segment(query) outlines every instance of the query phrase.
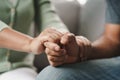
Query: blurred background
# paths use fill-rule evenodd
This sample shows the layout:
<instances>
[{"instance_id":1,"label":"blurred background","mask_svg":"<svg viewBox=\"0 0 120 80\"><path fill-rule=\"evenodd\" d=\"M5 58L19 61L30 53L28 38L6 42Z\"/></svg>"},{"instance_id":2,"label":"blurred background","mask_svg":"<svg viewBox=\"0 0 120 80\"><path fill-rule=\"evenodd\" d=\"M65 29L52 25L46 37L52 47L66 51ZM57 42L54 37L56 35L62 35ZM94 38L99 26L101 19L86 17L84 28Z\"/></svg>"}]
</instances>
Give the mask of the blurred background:
<instances>
[{"instance_id":1,"label":"blurred background","mask_svg":"<svg viewBox=\"0 0 120 80\"><path fill-rule=\"evenodd\" d=\"M90 40L93 41L97 39L102 33L104 30L105 17L105 13L106 5L105 0L51 0L53 4L54 4L56 8L56 12L57 12L61 19L64 23L69 29L71 32L77 35L81 35L86 37ZM34 62L36 67L38 67L39 71L44 68L44 67L48 65L48 62L46 57L45 54L43 54L39 56L36 56L35 62Z\"/></svg>"}]
</instances>

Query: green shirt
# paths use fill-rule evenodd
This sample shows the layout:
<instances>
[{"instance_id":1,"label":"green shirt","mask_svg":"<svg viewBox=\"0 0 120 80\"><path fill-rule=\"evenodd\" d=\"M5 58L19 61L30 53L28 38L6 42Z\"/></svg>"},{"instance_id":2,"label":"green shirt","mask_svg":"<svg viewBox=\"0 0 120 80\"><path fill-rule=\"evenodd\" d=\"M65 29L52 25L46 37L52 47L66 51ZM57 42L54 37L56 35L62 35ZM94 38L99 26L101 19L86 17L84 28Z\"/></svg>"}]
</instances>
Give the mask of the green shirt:
<instances>
[{"instance_id":1,"label":"green shirt","mask_svg":"<svg viewBox=\"0 0 120 80\"><path fill-rule=\"evenodd\" d=\"M48 0L17 0L16 5L14 5L8 0L0 0L1 1L0 6L0 31L6 27L10 26L11 27L16 30L21 32L25 34L31 35L35 31L34 29L36 29L39 33L44 29L48 27L54 27L59 30L62 31L67 31L67 29L63 23L62 23L60 19L57 15L55 11L53 6L52 6L50 1ZM4 72L15 68L26 66L33 66L33 62L34 56L33 54L28 54L23 52L19 52L11 50L5 49L0 49L0 72ZM36 25L31 27L31 23L33 23ZM30 28L32 28L33 29L30 32Z\"/></svg>"}]
</instances>

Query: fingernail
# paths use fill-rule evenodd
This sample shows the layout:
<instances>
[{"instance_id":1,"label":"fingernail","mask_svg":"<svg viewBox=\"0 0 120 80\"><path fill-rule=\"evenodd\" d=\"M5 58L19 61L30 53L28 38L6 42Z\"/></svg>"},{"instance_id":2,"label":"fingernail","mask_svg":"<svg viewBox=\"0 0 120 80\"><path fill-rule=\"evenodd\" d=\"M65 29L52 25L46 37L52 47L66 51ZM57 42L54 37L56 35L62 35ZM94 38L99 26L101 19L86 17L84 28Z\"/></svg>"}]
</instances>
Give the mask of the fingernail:
<instances>
[{"instance_id":1,"label":"fingernail","mask_svg":"<svg viewBox=\"0 0 120 80\"><path fill-rule=\"evenodd\" d=\"M55 47L55 50L58 51L60 50L60 47Z\"/></svg>"}]
</instances>

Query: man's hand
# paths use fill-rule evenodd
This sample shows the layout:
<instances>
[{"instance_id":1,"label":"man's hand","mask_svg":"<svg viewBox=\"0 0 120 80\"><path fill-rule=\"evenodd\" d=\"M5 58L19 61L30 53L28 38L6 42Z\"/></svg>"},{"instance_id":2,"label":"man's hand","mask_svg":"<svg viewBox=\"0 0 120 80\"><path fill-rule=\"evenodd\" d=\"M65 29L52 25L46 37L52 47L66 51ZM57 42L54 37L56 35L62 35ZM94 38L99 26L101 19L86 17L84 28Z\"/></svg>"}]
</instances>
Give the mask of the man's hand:
<instances>
[{"instance_id":1,"label":"man's hand","mask_svg":"<svg viewBox=\"0 0 120 80\"><path fill-rule=\"evenodd\" d=\"M54 43L49 42L45 42L45 44L44 44L46 48L45 52L47 53L48 60L51 65L53 66L57 66L67 63L67 64L70 63L74 63L78 61L79 61L80 57L79 59L79 47L76 41L75 36L71 33L67 33L63 35L60 41L61 45L62 43L61 49L55 50L55 48L60 48L59 45L58 45Z\"/></svg>"},{"instance_id":2,"label":"man's hand","mask_svg":"<svg viewBox=\"0 0 120 80\"><path fill-rule=\"evenodd\" d=\"M89 56L91 52L92 48L91 42L86 38L82 36L76 36L76 40L78 45L79 45L80 50L79 53L80 61L84 61L87 60L87 59Z\"/></svg>"}]
</instances>

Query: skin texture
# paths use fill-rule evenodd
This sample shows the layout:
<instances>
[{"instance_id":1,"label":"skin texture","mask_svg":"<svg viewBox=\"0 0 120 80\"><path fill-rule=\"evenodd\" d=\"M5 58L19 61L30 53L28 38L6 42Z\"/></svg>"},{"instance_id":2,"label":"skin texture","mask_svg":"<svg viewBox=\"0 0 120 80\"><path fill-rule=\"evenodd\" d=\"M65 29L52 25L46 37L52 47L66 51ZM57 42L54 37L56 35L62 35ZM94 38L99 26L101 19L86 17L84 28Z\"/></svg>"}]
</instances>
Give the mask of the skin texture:
<instances>
[{"instance_id":1,"label":"skin texture","mask_svg":"<svg viewBox=\"0 0 120 80\"><path fill-rule=\"evenodd\" d=\"M60 42L57 40L60 40L60 38L62 35L62 34L54 29L50 28L46 29L42 32L41 33L41 34L34 38L33 38L29 36L14 30L9 28L7 28L3 29L0 33L0 47L2 48L6 48L18 51L29 52L36 53L34 54L39 54L44 51L45 48L43 44L45 43L43 42L50 41L56 43ZM54 36L56 37L53 37Z\"/></svg>"},{"instance_id":2,"label":"skin texture","mask_svg":"<svg viewBox=\"0 0 120 80\"><path fill-rule=\"evenodd\" d=\"M50 43L45 43L44 45L46 48L45 53L46 51L49 62L52 66L58 66L64 64L79 62L81 61L94 59L103 58L108 58L116 56L119 56L120 54L120 25L114 24L106 24L105 26L105 30L101 37L100 38L93 42L91 42L86 38L82 36L76 36L70 33L67 33L62 36L60 42L62 45L62 47L58 50L56 50L52 47L56 47L60 46L55 43L49 42Z\"/></svg>"},{"instance_id":3,"label":"skin texture","mask_svg":"<svg viewBox=\"0 0 120 80\"><path fill-rule=\"evenodd\" d=\"M56 47L54 46L58 47L60 45L54 44L56 43L47 42L43 45L45 45L45 47L47 47L45 51L47 55L49 63L53 66L56 66L61 65L65 63L69 64L67 63L73 63L77 61L78 61L79 57L79 45L78 47L77 43L75 39L75 35L74 35L70 33L65 33L61 38L60 43L62 44L61 49L57 50L56 50L52 47Z\"/></svg>"},{"instance_id":4,"label":"skin texture","mask_svg":"<svg viewBox=\"0 0 120 80\"><path fill-rule=\"evenodd\" d=\"M102 38L100 38L94 42L92 44L93 49L92 50L93 54L92 52L91 55L90 54L89 59L100 58L106 58L107 56L107 58L111 57L118 56L120 55L120 25L114 24L106 24L105 31L103 34L104 35L100 37ZM94 52L97 53L95 56Z\"/></svg>"},{"instance_id":5,"label":"skin texture","mask_svg":"<svg viewBox=\"0 0 120 80\"><path fill-rule=\"evenodd\" d=\"M31 52L37 54L39 54L45 50L46 53L48 58L49 63L53 66L58 66L63 64L67 64L74 63L86 60L102 58L107 58L111 57L118 56L120 55L120 25L114 24L106 24L105 26L105 30L101 37L95 41L93 42L91 42L86 38L82 36L76 36L73 34L68 32L64 34L63 34L56 30L51 28L46 29L42 32L37 37L33 38L27 35L21 33L9 28L6 28L0 32L0 47L2 48L6 48L19 51L27 52Z\"/></svg>"}]
</instances>

